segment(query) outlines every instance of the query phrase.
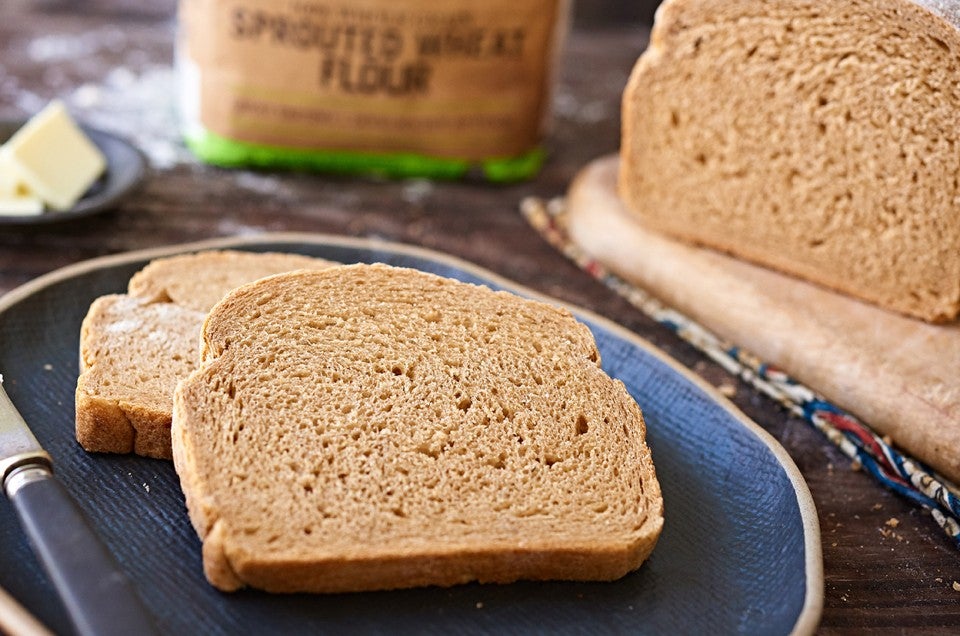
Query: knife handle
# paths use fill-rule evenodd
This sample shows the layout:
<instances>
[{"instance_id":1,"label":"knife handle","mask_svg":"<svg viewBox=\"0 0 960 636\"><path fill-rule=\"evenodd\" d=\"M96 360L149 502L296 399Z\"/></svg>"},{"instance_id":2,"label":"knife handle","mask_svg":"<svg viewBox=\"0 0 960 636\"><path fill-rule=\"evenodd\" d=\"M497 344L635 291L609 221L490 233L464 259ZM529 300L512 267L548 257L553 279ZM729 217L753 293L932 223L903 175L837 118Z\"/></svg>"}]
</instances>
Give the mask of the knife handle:
<instances>
[{"instance_id":1,"label":"knife handle","mask_svg":"<svg viewBox=\"0 0 960 636\"><path fill-rule=\"evenodd\" d=\"M157 628L131 585L111 555L97 537L79 508L46 466L33 465L20 468L10 474L5 483L7 493L34 548L58 592L78 634L82 636L121 635L157 635Z\"/></svg>"}]
</instances>

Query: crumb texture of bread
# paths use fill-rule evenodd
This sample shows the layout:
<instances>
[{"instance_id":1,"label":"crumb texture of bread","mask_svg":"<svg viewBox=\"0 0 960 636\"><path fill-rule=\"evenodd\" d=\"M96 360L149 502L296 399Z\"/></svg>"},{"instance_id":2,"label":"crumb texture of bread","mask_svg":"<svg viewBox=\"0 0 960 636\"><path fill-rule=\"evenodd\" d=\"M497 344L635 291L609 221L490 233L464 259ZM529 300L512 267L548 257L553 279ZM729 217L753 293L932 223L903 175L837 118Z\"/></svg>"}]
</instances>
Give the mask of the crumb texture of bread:
<instances>
[{"instance_id":1,"label":"crumb texture of bread","mask_svg":"<svg viewBox=\"0 0 960 636\"><path fill-rule=\"evenodd\" d=\"M85 450L93 452L128 453L163 459L171 459L170 427L172 419L173 393L176 383L194 369L199 361L200 330L209 309L233 288L266 276L292 270L330 267L329 261L294 254L245 252L228 250L192 253L154 260L131 278L127 295L116 294L101 297L92 304L81 326L80 345L80 374L75 395L75 428L77 440Z\"/></svg>"},{"instance_id":2,"label":"crumb texture of bread","mask_svg":"<svg viewBox=\"0 0 960 636\"><path fill-rule=\"evenodd\" d=\"M693 243L709 246L923 320L941 322L954 319L960 310L960 91L960 2L944 0L846 0L838 3L813 0L666 0L659 9L650 45L636 65L623 96L620 192L625 203L644 225Z\"/></svg>"},{"instance_id":3,"label":"crumb texture of bread","mask_svg":"<svg viewBox=\"0 0 960 636\"><path fill-rule=\"evenodd\" d=\"M652 550L663 525L662 502L639 407L622 384L603 373L593 336L569 312L542 303L412 270L381 265L354 265L274 276L234 290L211 311L203 330L203 363L176 388L172 452L193 524L202 540L205 573L213 585L226 591L249 586L276 592L338 592L527 579L610 580L636 569Z\"/></svg>"}]
</instances>

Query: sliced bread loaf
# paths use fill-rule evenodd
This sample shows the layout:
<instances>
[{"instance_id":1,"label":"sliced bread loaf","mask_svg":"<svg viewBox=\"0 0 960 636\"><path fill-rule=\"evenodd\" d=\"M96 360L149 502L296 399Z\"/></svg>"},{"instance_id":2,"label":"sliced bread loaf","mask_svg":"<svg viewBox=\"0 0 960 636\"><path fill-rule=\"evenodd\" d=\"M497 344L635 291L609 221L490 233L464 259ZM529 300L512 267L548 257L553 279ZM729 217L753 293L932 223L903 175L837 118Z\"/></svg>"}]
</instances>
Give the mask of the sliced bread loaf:
<instances>
[{"instance_id":1,"label":"sliced bread loaf","mask_svg":"<svg viewBox=\"0 0 960 636\"><path fill-rule=\"evenodd\" d=\"M170 427L172 416L172 396L176 383L195 367L199 360L199 332L207 311L232 288L265 276L295 269L329 267L329 261L291 254L214 251L157 259L131 278L127 295L109 295L95 300L82 323L80 340L80 374L75 395L76 438L87 451L130 453L159 458L170 459Z\"/></svg>"},{"instance_id":2,"label":"sliced bread loaf","mask_svg":"<svg viewBox=\"0 0 960 636\"><path fill-rule=\"evenodd\" d=\"M960 3L956 0L846 0L832 3L808 0L666 0L659 9L650 46L636 65L623 97L621 197L647 227L792 274L890 309L930 321L952 320L960 309L960 126Z\"/></svg>"},{"instance_id":3,"label":"sliced bread loaf","mask_svg":"<svg viewBox=\"0 0 960 636\"><path fill-rule=\"evenodd\" d=\"M211 311L203 327L202 364L175 390L173 453L191 519L202 540L205 575L214 586L227 591L249 586L276 592L335 592L532 579L604 580L617 578L638 567L654 547L662 526L662 502L640 410L623 385L602 372L593 336L564 309L412 270L378 265L353 265L272 276L233 291Z\"/></svg>"}]
</instances>

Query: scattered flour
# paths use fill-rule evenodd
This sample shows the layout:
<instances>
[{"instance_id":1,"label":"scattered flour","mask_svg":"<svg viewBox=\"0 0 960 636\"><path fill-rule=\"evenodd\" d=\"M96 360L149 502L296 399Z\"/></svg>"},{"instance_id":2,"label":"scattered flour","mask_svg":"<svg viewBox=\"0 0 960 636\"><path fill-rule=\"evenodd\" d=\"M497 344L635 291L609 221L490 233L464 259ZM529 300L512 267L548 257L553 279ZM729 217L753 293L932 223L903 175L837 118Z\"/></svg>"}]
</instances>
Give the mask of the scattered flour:
<instances>
[{"instance_id":1,"label":"scattered flour","mask_svg":"<svg viewBox=\"0 0 960 636\"><path fill-rule=\"evenodd\" d=\"M22 87L19 81L16 77L8 75L0 83L0 97L3 101L11 104L19 110L25 113L30 113L39 112L50 100L39 95L34 92ZM0 67L0 71L4 70Z\"/></svg>"},{"instance_id":2,"label":"scattered flour","mask_svg":"<svg viewBox=\"0 0 960 636\"><path fill-rule=\"evenodd\" d=\"M154 168L161 169L171 168L179 164L196 163L195 159L181 140L175 99L176 87L174 70L168 66L151 66L138 73L126 67L119 67L110 71L102 84L85 84L74 90L66 101L78 117L91 126L115 133L128 139L143 151Z\"/></svg>"},{"instance_id":3,"label":"scattered flour","mask_svg":"<svg viewBox=\"0 0 960 636\"><path fill-rule=\"evenodd\" d=\"M136 320L130 319L126 320L122 320L110 323L105 330L109 333L113 333L117 334L124 333L134 333L143 327L142 323Z\"/></svg>"},{"instance_id":4,"label":"scattered flour","mask_svg":"<svg viewBox=\"0 0 960 636\"><path fill-rule=\"evenodd\" d=\"M253 226L236 222L235 220L225 217L219 223L217 229L220 234L226 236L252 236L261 234L268 228Z\"/></svg>"},{"instance_id":5,"label":"scattered flour","mask_svg":"<svg viewBox=\"0 0 960 636\"><path fill-rule=\"evenodd\" d=\"M281 184L277 178L267 173L251 172L241 172L236 173L235 182L237 186L246 190L262 194L276 195L281 194Z\"/></svg>"},{"instance_id":6,"label":"scattered flour","mask_svg":"<svg viewBox=\"0 0 960 636\"><path fill-rule=\"evenodd\" d=\"M423 203L435 190L433 183L426 179L412 179L404 183L401 196L405 202L415 205Z\"/></svg>"},{"instance_id":7,"label":"scattered flour","mask_svg":"<svg viewBox=\"0 0 960 636\"><path fill-rule=\"evenodd\" d=\"M606 103L601 100L595 100L583 103L571 93L561 89L557 91L553 101L554 112L556 116L583 124L596 124L610 117Z\"/></svg>"},{"instance_id":8,"label":"scattered flour","mask_svg":"<svg viewBox=\"0 0 960 636\"><path fill-rule=\"evenodd\" d=\"M131 34L112 24L77 34L44 34L25 41L23 48L25 56L41 70L41 84L26 86L24 80L8 71L0 59L0 100L18 111L25 117L40 111L55 97L63 99L75 116L90 126L114 133L129 140L144 152L154 168L161 169L198 162L182 143L176 105L176 76L171 66L150 61L151 56ZM114 59L119 55L123 62L95 81L71 89L76 76L95 77L101 74L107 54Z\"/></svg>"},{"instance_id":9,"label":"scattered flour","mask_svg":"<svg viewBox=\"0 0 960 636\"><path fill-rule=\"evenodd\" d=\"M89 31L80 35L66 35L52 34L35 38L28 43L26 51L31 60L46 64L74 60L94 55L103 50L114 52L119 52L128 45L128 39L123 31L116 27L110 26Z\"/></svg>"}]
</instances>

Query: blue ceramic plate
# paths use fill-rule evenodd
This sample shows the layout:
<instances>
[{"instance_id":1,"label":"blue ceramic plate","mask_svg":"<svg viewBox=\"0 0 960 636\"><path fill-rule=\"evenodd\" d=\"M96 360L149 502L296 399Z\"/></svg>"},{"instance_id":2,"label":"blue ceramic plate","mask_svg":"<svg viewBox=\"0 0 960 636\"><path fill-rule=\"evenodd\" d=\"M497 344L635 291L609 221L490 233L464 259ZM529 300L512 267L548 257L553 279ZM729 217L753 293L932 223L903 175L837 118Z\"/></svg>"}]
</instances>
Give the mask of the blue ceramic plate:
<instances>
[{"instance_id":1,"label":"blue ceramic plate","mask_svg":"<svg viewBox=\"0 0 960 636\"><path fill-rule=\"evenodd\" d=\"M586 311L570 308L593 329L607 372L623 381L646 414L650 444L665 500L665 528L653 555L638 571L614 583L522 583L507 585L474 585L364 594L275 596L253 591L224 595L210 587L203 578L199 540L190 526L176 475L169 462L126 456L89 455L73 439L73 396L77 373L79 328L89 303L100 294L124 291L128 278L151 258L176 252L223 247L298 252L344 262L382 262L411 267L544 299L489 272L444 255L401 245L316 235L290 234L215 241L96 259L49 274L0 298L0 366L8 393L55 461L58 476L85 510L101 536L135 584L167 634L383 633L456 634L536 632L561 633L812 633L822 608L823 584L819 532L813 501L798 471L781 446L702 381L627 330ZM68 632L67 619L20 530L10 505L4 501L0 508L0 584L58 633Z\"/></svg>"},{"instance_id":2,"label":"blue ceramic plate","mask_svg":"<svg viewBox=\"0 0 960 636\"><path fill-rule=\"evenodd\" d=\"M81 126L88 137L106 157L107 167L104 173L70 209L61 211L48 211L39 215L11 216L0 215L0 226L30 226L51 224L88 216L112 209L125 197L139 185L146 173L146 160L141 152L125 140L112 134L85 126ZM0 143L6 142L26 121L2 121L0 125Z\"/></svg>"}]
</instances>

